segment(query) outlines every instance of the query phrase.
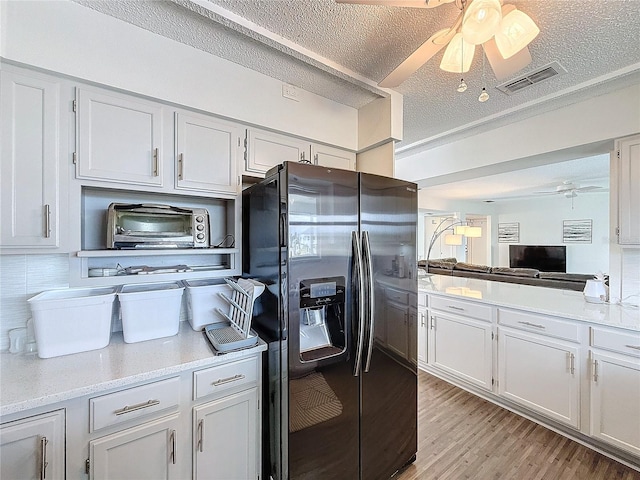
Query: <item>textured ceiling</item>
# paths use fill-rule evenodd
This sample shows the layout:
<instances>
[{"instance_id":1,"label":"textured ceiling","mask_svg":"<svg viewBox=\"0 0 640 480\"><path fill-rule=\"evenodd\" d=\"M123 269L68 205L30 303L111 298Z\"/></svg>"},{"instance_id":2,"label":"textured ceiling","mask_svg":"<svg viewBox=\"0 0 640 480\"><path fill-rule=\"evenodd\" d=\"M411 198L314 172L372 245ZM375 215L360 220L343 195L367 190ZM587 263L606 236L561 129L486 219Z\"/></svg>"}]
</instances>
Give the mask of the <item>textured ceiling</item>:
<instances>
[{"instance_id":1,"label":"textured ceiling","mask_svg":"<svg viewBox=\"0 0 640 480\"><path fill-rule=\"evenodd\" d=\"M252 69L349 106L359 107L387 93L376 85L433 33L452 24L459 12L453 3L430 9L419 9L362 5L337 4L332 0L180 0L150 1L128 0L74 0L80 4ZM640 83L640 0L509 0L534 19L542 32L529 46L533 61L520 73L524 74L557 60L568 73L509 96L494 88L498 83L488 63L483 73L482 56L477 49L470 72L463 75L470 89L461 94L455 90L460 76L439 70L442 51L395 89L404 97L404 139L396 147L400 156L424 145L432 146L469 133L471 128L479 130L516 120L628 85ZM484 104L476 99L484 85L492 97Z\"/></svg>"}]
</instances>

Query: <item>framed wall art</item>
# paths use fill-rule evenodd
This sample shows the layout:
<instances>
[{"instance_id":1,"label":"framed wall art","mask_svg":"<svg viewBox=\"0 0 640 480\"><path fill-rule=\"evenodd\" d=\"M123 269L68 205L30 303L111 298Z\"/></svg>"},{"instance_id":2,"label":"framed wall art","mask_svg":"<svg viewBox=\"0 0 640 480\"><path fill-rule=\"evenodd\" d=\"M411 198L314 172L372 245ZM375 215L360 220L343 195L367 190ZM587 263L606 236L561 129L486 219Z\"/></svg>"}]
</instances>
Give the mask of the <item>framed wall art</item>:
<instances>
[{"instance_id":1,"label":"framed wall art","mask_svg":"<svg viewBox=\"0 0 640 480\"><path fill-rule=\"evenodd\" d=\"M499 243L519 243L519 222L512 222L510 223L498 223L498 239Z\"/></svg>"},{"instance_id":2,"label":"framed wall art","mask_svg":"<svg viewBox=\"0 0 640 480\"><path fill-rule=\"evenodd\" d=\"M584 220L563 220L563 243L592 243L592 219L586 219Z\"/></svg>"}]
</instances>

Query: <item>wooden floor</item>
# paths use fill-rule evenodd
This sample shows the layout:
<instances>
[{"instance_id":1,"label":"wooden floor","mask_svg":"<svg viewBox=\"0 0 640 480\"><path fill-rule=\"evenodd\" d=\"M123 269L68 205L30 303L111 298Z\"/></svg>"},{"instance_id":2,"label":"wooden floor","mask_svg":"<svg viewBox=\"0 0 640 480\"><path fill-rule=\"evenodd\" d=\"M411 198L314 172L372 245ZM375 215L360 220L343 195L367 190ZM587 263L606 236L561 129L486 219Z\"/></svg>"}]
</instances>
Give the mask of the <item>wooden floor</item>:
<instances>
[{"instance_id":1,"label":"wooden floor","mask_svg":"<svg viewBox=\"0 0 640 480\"><path fill-rule=\"evenodd\" d=\"M465 479L484 480L503 479L526 480L640 480L640 473L608 458L575 442L424 372L419 372L418 449L416 462L396 478L400 480L460 480Z\"/></svg>"}]
</instances>

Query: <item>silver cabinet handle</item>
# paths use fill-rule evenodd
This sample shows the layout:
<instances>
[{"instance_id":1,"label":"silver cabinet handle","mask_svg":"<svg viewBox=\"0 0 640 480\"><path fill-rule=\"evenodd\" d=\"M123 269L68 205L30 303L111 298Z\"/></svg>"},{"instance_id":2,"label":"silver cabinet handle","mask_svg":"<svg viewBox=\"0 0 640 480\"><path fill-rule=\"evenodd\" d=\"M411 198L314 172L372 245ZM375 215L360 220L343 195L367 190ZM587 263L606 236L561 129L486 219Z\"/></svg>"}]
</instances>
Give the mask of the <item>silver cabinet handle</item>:
<instances>
[{"instance_id":1,"label":"silver cabinet handle","mask_svg":"<svg viewBox=\"0 0 640 480\"><path fill-rule=\"evenodd\" d=\"M159 150L158 148L154 148L153 153L153 176L158 176L159 174Z\"/></svg>"},{"instance_id":2,"label":"silver cabinet handle","mask_svg":"<svg viewBox=\"0 0 640 480\"><path fill-rule=\"evenodd\" d=\"M570 372L573 376L575 373L575 356L573 353L569 353L569 364Z\"/></svg>"},{"instance_id":3,"label":"silver cabinet handle","mask_svg":"<svg viewBox=\"0 0 640 480\"><path fill-rule=\"evenodd\" d=\"M317 152L314 156L314 164L317 165L319 164L319 158Z\"/></svg>"},{"instance_id":4,"label":"silver cabinet handle","mask_svg":"<svg viewBox=\"0 0 640 480\"><path fill-rule=\"evenodd\" d=\"M459 311L465 311L465 309L464 308L450 305L449 304L448 308L453 309Z\"/></svg>"},{"instance_id":5,"label":"silver cabinet handle","mask_svg":"<svg viewBox=\"0 0 640 480\"><path fill-rule=\"evenodd\" d=\"M217 381L213 382L212 383L213 386L218 386L223 384L230 383L235 381L240 380L245 378L245 375L241 374L238 374L231 377L229 377L222 379L218 379Z\"/></svg>"},{"instance_id":6,"label":"silver cabinet handle","mask_svg":"<svg viewBox=\"0 0 640 480\"><path fill-rule=\"evenodd\" d=\"M46 437L41 437L40 441L41 451L41 458L40 479L45 480L46 476L46 469L48 465L47 458L47 447L48 441Z\"/></svg>"},{"instance_id":7,"label":"silver cabinet handle","mask_svg":"<svg viewBox=\"0 0 640 480\"><path fill-rule=\"evenodd\" d=\"M625 345L625 347L630 348L636 350L640 350L640 346L632 345Z\"/></svg>"},{"instance_id":8,"label":"silver cabinet handle","mask_svg":"<svg viewBox=\"0 0 640 480\"><path fill-rule=\"evenodd\" d=\"M50 238L51 234L51 216L50 205L45 203L44 208L44 237L46 238Z\"/></svg>"},{"instance_id":9,"label":"silver cabinet handle","mask_svg":"<svg viewBox=\"0 0 640 480\"><path fill-rule=\"evenodd\" d=\"M204 436L204 420L201 419L198 423L198 438L197 445L198 451L202 453L203 452Z\"/></svg>"},{"instance_id":10,"label":"silver cabinet handle","mask_svg":"<svg viewBox=\"0 0 640 480\"><path fill-rule=\"evenodd\" d=\"M544 325L538 324L533 323L525 321L520 321L517 323L527 326L541 329L545 329L546 328Z\"/></svg>"},{"instance_id":11,"label":"silver cabinet handle","mask_svg":"<svg viewBox=\"0 0 640 480\"><path fill-rule=\"evenodd\" d=\"M178 157L178 178L179 180L183 180L184 165L184 154L180 153Z\"/></svg>"},{"instance_id":12,"label":"silver cabinet handle","mask_svg":"<svg viewBox=\"0 0 640 480\"><path fill-rule=\"evenodd\" d=\"M176 463L176 430L171 430L170 437L171 449L170 454L170 458L173 465L177 464Z\"/></svg>"},{"instance_id":13,"label":"silver cabinet handle","mask_svg":"<svg viewBox=\"0 0 640 480\"><path fill-rule=\"evenodd\" d=\"M436 317L432 316L430 318L430 328L433 329L435 328L435 318Z\"/></svg>"},{"instance_id":14,"label":"silver cabinet handle","mask_svg":"<svg viewBox=\"0 0 640 480\"><path fill-rule=\"evenodd\" d=\"M593 365L593 380L594 382L598 382L598 361L596 360L594 360Z\"/></svg>"},{"instance_id":15,"label":"silver cabinet handle","mask_svg":"<svg viewBox=\"0 0 640 480\"><path fill-rule=\"evenodd\" d=\"M121 409L114 411L115 415L121 415L133 412L139 410L159 405L161 401L157 400L148 400L147 402L143 402L132 406L125 406Z\"/></svg>"},{"instance_id":16,"label":"silver cabinet handle","mask_svg":"<svg viewBox=\"0 0 640 480\"><path fill-rule=\"evenodd\" d=\"M425 317L424 313L420 313L421 319L421 327L425 327Z\"/></svg>"}]
</instances>

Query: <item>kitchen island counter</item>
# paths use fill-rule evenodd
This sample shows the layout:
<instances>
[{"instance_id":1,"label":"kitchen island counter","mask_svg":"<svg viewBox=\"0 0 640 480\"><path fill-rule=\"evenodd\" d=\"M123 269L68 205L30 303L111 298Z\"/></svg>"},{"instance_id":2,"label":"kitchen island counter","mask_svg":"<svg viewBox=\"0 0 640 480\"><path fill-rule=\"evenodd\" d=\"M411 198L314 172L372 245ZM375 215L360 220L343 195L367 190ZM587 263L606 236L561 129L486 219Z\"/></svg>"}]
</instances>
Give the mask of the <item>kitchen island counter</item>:
<instances>
[{"instance_id":1,"label":"kitchen island counter","mask_svg":"<svg viewBox=\"0 0 640 480\"><path fill-rule=\"evenodd\" d=\"M128 344L124 342L122 332L113 332L109 346L102 349L45 359L41 359L34 354L28 355L0 354L0 417L14 413L116 388L121 388L199 367L206 367L241 359L266 349L266 344L261 341L256 347L216 356L201 332L192 330L188 322L181 322L179 333L174 336Z\"/></svg>"},{"instance_id":2,"label":"kitchen island counter","mask_svg":"<svg viewBox=\"0 0 640 480\"><path fill-rule=\"evenodd\" d=\"M625 329L640 332L640 309L630 305L595 304L586 302L582 292L467 278L446 276L434 274L418 277L418 287L420 292L476 301L500 307L514 308L536 313L555 316L605 326Z\"/></svg>"}]
</instances>

